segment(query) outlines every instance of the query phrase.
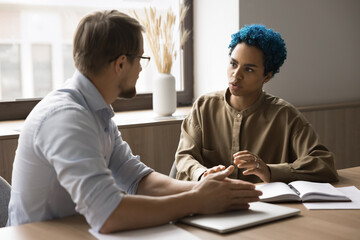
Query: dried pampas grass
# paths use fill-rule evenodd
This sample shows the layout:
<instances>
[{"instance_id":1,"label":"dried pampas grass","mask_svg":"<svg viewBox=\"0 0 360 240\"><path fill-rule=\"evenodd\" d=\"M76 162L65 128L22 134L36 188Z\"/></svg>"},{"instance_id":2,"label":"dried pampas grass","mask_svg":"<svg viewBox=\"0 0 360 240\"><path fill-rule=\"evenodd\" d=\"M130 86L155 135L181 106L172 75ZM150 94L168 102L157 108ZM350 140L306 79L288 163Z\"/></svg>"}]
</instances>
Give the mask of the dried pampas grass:
<instances>
[{"instance_id":1,"label":"dried pampas grass","mask_svg":"<svg viewBox=\"0 0 360 240\"><path fill-rule=\"evenodd\" d=\"M175 35L176 16L170 7L166 12L166 16L162 16L157 12L155 8L149 7L151 8L144 8L145 17L141 18L137 12L133 10L132 13L140 22L146 29L146 37L152 51L157 68L160 73L170 73L172 68L173 60L175 60L177 56L177 52L175 48ZM189 30L183 30L182 28L185 17L189 8L188 6L184 6L182 5L180 9L180 17L178 23L178 30L182 31L180 42L180 48L184 45L190 34Z\"/></svg>"}]
</instances>

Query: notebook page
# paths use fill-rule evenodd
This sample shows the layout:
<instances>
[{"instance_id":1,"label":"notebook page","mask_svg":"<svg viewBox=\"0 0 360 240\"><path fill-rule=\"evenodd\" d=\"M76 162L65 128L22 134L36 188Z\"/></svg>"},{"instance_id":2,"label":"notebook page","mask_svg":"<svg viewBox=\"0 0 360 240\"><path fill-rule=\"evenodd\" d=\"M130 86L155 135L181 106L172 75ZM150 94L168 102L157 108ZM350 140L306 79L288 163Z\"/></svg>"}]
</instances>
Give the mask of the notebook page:
<instances>
[{"instance_id":1,"label":"notebook page","mask_svg":"<svg viewBox=\"0 0 360 240\"><path fill-rule=\"evenodd\" d=\"M332 209L360 209L360 190L358 189L354 186L348 186L350 187L346 187L336 188L343 193L349 198L351 199L351 202L325 202L307 203L303 203L306 208L310 210Z\"/></svg>"}]
</instances>

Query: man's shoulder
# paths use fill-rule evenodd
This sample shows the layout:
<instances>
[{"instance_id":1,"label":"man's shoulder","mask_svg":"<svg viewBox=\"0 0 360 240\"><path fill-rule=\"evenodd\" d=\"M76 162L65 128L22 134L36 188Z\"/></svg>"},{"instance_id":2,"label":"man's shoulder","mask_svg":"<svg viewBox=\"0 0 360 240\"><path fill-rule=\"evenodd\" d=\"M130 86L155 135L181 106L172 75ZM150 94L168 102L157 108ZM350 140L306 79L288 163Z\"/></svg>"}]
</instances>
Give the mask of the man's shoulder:
<instances>
[{"instance_id":1,"label":"man's shoulder","mask_svg":"<svg viewBox=\"0 0 360 240\"><path fill-rule=\"evenodd\" d=\"M39 104L39 108L42 110L53 111L69 109L78 109L84 111L86 107L86 102L79 92L76 91L71 89L62 89L54 91L45 97Z\"/></svg>"},{"instance_id":2,"label":"man's shoulder","mask_svg":"<svg viewBox=\"0 0 360 240\"><path fill-rule=\"evenodd\" d=\"M31 122L31 125L36 125L41 124L48 119L56 117L61 117L61 119L65 119L63 118L70 115L74 117L69 119L75 119L81 115L85 115L88 117L89 112L86 107L81 101L81 98L72 92L66 91L58 90L52 92L42 99L35 107L31 112L27 118L25 122Z\"/></svg>"}]
</instances>

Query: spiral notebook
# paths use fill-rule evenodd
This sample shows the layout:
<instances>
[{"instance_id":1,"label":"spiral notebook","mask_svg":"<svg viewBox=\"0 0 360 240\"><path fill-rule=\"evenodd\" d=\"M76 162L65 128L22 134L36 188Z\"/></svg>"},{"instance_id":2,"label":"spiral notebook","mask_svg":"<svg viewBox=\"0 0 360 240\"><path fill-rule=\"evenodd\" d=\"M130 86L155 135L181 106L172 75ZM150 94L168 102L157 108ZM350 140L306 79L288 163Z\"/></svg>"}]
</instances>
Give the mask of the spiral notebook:
<instances>
[{"instance_id":1,"label":"spiral notebook","mask_svg":"<svg viewBox=\"0 0 360 240\"><path fill-rule=\"evenodd\" d=\"M250 204L249 210L236 211L210 215L197 215L181 219L180 222L197 227L213 231L220 233L225 233L246 228L265 223L297 215L300 213L300 210L298 209L260 202L256 202Z\"/></svg>"}]
</instances>

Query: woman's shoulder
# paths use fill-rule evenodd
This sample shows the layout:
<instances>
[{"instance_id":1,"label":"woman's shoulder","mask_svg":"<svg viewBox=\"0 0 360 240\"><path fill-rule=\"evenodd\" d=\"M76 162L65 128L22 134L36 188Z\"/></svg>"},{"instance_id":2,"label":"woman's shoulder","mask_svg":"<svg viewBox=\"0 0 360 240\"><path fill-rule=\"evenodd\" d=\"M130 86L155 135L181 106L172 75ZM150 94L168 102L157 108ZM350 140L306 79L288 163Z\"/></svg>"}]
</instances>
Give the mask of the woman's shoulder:
<instances>
[{"instance_id":1,"label":"woman's shoulder","mask_svg":"<svg viewBox=\"0 0 360 240\"><path fill-rule=\"evenodd\" d=\"M274 114L286 117L288 120L293 119L298 119L305 123L307 123L307 121L301 112L291 103L279 97L272 95L268 93L265 93L265 100L264 98L265 104L265 111L267 111Z\"/></svg>"}]
</instances>

